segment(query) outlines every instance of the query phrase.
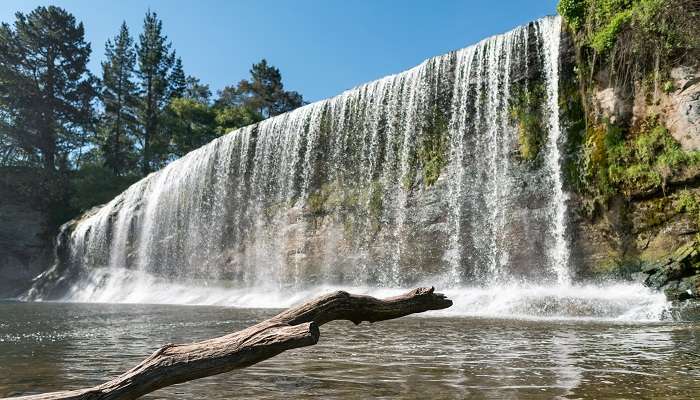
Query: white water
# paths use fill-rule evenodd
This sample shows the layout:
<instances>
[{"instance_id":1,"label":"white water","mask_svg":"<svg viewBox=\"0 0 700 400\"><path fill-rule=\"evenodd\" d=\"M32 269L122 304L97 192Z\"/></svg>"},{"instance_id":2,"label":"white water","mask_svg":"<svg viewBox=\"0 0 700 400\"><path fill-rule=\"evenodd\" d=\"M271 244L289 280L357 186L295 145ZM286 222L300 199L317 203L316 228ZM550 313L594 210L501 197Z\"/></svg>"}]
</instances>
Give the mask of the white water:
<instances>
[{"instance_id":1,"label":"white water","mask_svg":"<svg viewBox=\"0 0 700 400\"><path fill-rule=\"evenodd\" d=\"M611 283L600 285L562 285L546 286L514 282L486 287L453 287L443 291L455 304L444 311L429 313L434 316L462 316L467 317L597 321L652 322L667 318L668 304L663 294L630 283ZM205 285L201 282L190 282L176 283L137 271L101 269L92 272L89 279L74 287L65 300L75 302L212 305L251 308L286 308L300 303L310 298L338 290L381 297L393 296L407 291L407 289L321 285L301 290L281 291L273 287L240 288ZM436 283L432 281L423 284Z\"/></svg>"},{"instance_id":2,"label":"white water","mask_svg":"<svg viewBox=\"0 0 700 400\"><path fill-rule=\"evenodd\" d=\"M142 180L96 212L80 221L67 239L69 257L58 261L55 273L40 279L29 295L34 299L50 297L53 283L70 278L70 289L61 296L65 301L212 304L247 307L283 307L334 288L382 295L420 284L438 286L456 301L447 314L521 318L592 318L634 320L661 319L666 301L638 285L578 286L571 281L566 222L566 195L562 188L558 102L560 19L552 16L446 55L435 57L406 72L390 76L221 137ZM528 164L517 157L517 130L509 112L513 86L538 75L545 90L546 141L539 164ZM433 188L424 186L421 153L430 143L430 126L441 117L446 120L446 164Z\"/></svg>"},{"instance_id":3,"label":"white water","mask_svg":"<svg viewBox=\"0 0 700 400\"><path fill-rule=\"evenodd\" d=\"M552 216L554 241L549 245L550 263L556 275L558 285L566 287L571 284L571 278L569 270L569 248L566 236L566 205L567 197L563 190L560 154L559 149L561 145L560 141L561 129L558 110L559 104L558 90L559 74L559 52L561 29L561 23L539 24L543 36L551 39L544 42L546 47L544 64L547 77L547 87L548 121L549 135L546 150L546 167L552 178L552 188L555 199Z\"/></svg>"}]
</instances>

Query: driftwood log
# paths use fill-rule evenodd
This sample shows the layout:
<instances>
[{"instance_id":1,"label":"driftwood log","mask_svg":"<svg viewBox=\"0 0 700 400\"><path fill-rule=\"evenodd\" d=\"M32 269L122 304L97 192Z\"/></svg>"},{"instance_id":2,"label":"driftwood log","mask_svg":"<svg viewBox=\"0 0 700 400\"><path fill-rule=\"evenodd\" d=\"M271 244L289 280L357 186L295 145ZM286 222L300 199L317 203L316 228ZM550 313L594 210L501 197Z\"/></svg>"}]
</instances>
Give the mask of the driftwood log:
<instances>
[{"instance_id":1,"label":"driftwood log","mask_svg":"<svg viewBox=\"0 0 700 400\"><path fill-rule=\"evenodd\" d=\"M339 291L314 299L296 307L291 308L271 318L246 329L220 337L189 344L166 344L136 366L123 374L107 382L91 388L56 392L11 398L24 400L105 399L135 399L164 387L233 370L247 367L277 355L287 350L317 344L320 335L319 326L335 320L349 320L356 324L366 321L371 323L405 316L411 314L450 307L453 303L443 295L434 292L434 288L418 288L399 296L382 299Z\"/></svg>"}]
</instances>

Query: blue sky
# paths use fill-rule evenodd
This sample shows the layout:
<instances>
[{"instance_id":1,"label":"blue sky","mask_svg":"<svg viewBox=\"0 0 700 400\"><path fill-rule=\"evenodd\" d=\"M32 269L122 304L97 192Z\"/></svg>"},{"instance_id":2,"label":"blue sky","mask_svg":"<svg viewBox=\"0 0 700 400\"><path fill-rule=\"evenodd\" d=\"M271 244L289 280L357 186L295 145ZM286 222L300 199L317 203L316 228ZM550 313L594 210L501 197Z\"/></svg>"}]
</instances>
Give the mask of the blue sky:
<instances>
[{"instance_id":1,"label":"blue sky","mask_svg":"<svg viewBox=\"0 0 700 400\"><path fill-rule=\"evenodd\" d=\"M68 10L84 23L87 40L92 43L91 69L98 73L106 39L115 35L122 21L126 21L134 38L140 32L144 14L149 7L163 19L164 31L183 60L185 71L211 85L213 91L247 77L251 64L265 58L281 70L286 88L301 92L309 102L332 96L356 85L407 69L429 57L467 46L482 39L545 15L554 14L557 0L520 0L478 1L435 0L411 1L370 0L356 1L322 0L267 1L159 0L142 1L132 0L66 0L62 1L0 0L0 21L12 22L16 11L28 12L40 5L58 5Z\"/></svg>"}]
</instances>

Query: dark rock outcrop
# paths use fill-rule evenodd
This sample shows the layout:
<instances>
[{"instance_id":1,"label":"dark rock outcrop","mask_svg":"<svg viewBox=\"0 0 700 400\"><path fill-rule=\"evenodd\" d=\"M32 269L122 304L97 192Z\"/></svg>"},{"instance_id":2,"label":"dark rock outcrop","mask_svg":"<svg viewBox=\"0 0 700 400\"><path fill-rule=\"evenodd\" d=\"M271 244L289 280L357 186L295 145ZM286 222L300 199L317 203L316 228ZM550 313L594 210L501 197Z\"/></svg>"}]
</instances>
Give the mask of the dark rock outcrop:
<instances>
[{"instance_id":1,"label":"dark rock outcrop","mask_svg":"<svg viewBox=\"0 0 700 400\"><path fill-rule=\"evenodd\" d=\"M643 268L642 271L646 276L644 282L647 286L663 291L670 300L700 299L700 241L696 240L681 247L671 255L662 259Z\"/></svg>"}]
</instances>

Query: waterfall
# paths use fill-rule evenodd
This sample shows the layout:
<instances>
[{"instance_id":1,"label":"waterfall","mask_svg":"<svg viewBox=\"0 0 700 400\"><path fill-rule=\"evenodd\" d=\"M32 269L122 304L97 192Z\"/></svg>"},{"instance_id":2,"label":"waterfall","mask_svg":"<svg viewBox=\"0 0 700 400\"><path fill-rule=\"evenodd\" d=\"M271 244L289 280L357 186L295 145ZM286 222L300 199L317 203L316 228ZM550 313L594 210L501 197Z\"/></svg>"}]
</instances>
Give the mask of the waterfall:
<instances>
[{"instance_id":1,"label":"waterfall","mask_svg":"<svg viewBox=\"0 0 700 400\"><path fill-rule=\"evenodd\" d=\"M547 169L552 178L552 188L554 192L553 196L554 200L552 210L553 231L554 239L550 246L550 259L559 284L565 286L570 284L571 277L569 271L569 248L566 236L566 203L567 197L563 190L562 173L560 163L560 153L559 149L561 129L559 118L559 112L548 112L547 124L550 135L546 147ZM542 35L550 39L545 42L547 49L544 53L545 57L547 87L547 110L558 110L559 104L558 90L559 74L559 60L558 53L560 45L561 29L561 23L540 24Z\"/></svg>"},{"instance_id":2,"label":"waterfall","mask_svg":"<svg viewBox=\"0 0 700 400\"><path fill-rule=\"evenodd\" d=\"M301 294L338 286L388 290L428 282L459 290L473 286L482 300L504 290L532 295L532 284L563 288L571 286L566 214L566 195L562 187L560 147L564 138L560 130L558 105L560 17L547 17L463 49L432 58L407 71L371 82L341 94L226 134L139 181L110 202L64 227L55 268L39 277L27 298L59 298L78 301L128 301L281 306ZM540 128L526 132L518 112L536 113ZM278 301L249 304L250 293L256 291Z\"/></svg>"}]
</instances>

